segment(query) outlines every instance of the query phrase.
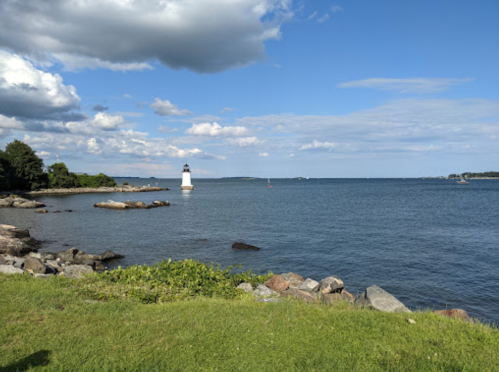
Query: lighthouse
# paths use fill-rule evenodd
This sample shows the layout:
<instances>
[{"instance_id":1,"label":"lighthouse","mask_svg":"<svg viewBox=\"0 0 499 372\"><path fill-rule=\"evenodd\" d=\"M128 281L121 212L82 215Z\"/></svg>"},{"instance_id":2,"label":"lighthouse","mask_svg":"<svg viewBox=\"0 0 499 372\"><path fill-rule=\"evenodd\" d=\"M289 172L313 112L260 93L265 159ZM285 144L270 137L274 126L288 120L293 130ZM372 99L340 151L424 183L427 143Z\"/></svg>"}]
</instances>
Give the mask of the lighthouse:
<instances>
[{"instance_id":1,"label":"lighthouse","mask_svg":"<svg viewBox=\"0 0 499 372\"><path fill-rule=\"evenodd\" d=\"M191 175L190 171L189 166L188 164L185 164L183 169L182 176L182 181L181 190L190 190L194 189L194 187L191 183Z\"/></svg>"}]
</instances>

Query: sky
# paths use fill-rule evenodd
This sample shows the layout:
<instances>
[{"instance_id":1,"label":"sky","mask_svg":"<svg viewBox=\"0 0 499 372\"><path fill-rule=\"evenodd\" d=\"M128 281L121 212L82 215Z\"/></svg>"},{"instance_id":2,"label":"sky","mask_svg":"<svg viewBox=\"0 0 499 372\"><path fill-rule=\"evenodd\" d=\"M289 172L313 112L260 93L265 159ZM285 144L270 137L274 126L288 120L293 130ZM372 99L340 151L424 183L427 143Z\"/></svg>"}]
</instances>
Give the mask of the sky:
<instances>
[{"instance_id":1,"label":"sky","mask_svg":"<svg viewBox=\"0 0 499 372\"><path fill-rule=\"evenodd\" d=\"M71 171L110 175L168 178L180 178L184 163L190 164L193 179L237 176L278 177L419 177L499 170L499 2L495 0L379 0L53 0L45 3L26 0L0 0L0 149L17 138L31 146L48 166L62 160Z\"/></svg>"}]
</instances>

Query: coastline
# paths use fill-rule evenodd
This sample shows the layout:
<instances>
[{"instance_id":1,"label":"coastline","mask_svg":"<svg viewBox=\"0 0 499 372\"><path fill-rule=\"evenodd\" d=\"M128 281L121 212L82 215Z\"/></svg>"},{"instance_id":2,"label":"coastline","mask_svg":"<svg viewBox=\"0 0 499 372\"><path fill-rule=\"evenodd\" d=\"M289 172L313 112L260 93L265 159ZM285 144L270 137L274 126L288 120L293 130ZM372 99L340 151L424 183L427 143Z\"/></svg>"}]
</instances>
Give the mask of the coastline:
<instances>
[{"instance_id":1,"label":"coastline","mask_svg":"<svg viewBox=\"0 0 499 372\"><path fill-rule=\"evenodd\" d=\"M121 192L125 193L136 192L143 192L166 191L170 188L163 188L155 186L154 187L148 186L139 186L125 185L127 186L111 187L85 188L52 189L45 189L33 191L19 192L19 194L26 195L70 195L92 193L110 193Z\"/></svg>"}]
</instances>

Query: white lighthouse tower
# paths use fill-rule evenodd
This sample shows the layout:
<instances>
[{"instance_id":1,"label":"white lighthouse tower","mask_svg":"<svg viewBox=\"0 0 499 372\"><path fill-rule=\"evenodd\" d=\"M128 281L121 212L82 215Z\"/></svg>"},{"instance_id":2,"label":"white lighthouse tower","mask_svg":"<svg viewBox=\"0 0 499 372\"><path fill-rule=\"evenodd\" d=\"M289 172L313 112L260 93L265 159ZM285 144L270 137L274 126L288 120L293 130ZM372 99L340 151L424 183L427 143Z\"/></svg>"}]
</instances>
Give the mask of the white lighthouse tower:
<instances>
[{"instance_id":1,"label":"white lighthouse tower","mask_svg":"<svg viewBox=\"0 0 499 372\"><path fill-rule=\"evenodd\" d=\"M194 189L194 187L191 183L191 175L188 164L185 164L183 169L182 176L182 181L181 190L190 190Z\"/></svg>"}]
</instances>

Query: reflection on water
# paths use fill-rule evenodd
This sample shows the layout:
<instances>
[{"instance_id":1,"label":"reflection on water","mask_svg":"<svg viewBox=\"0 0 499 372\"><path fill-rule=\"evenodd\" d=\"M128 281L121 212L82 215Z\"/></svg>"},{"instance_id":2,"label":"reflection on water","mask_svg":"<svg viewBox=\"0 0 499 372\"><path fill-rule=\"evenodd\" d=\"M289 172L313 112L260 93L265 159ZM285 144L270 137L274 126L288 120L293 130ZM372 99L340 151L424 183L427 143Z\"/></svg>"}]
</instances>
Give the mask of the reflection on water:
<instances>
[{"instance_id":1,"label":"reflection on water","mask_svg":"<svg viewBox=\"0 0 499 372\"><path fill-rule=\"evenodd\" d=\"M181 194L183 199L188 199L192 196L191 195L192 190L181 190Z\"/></svg>"}]
</instances>

